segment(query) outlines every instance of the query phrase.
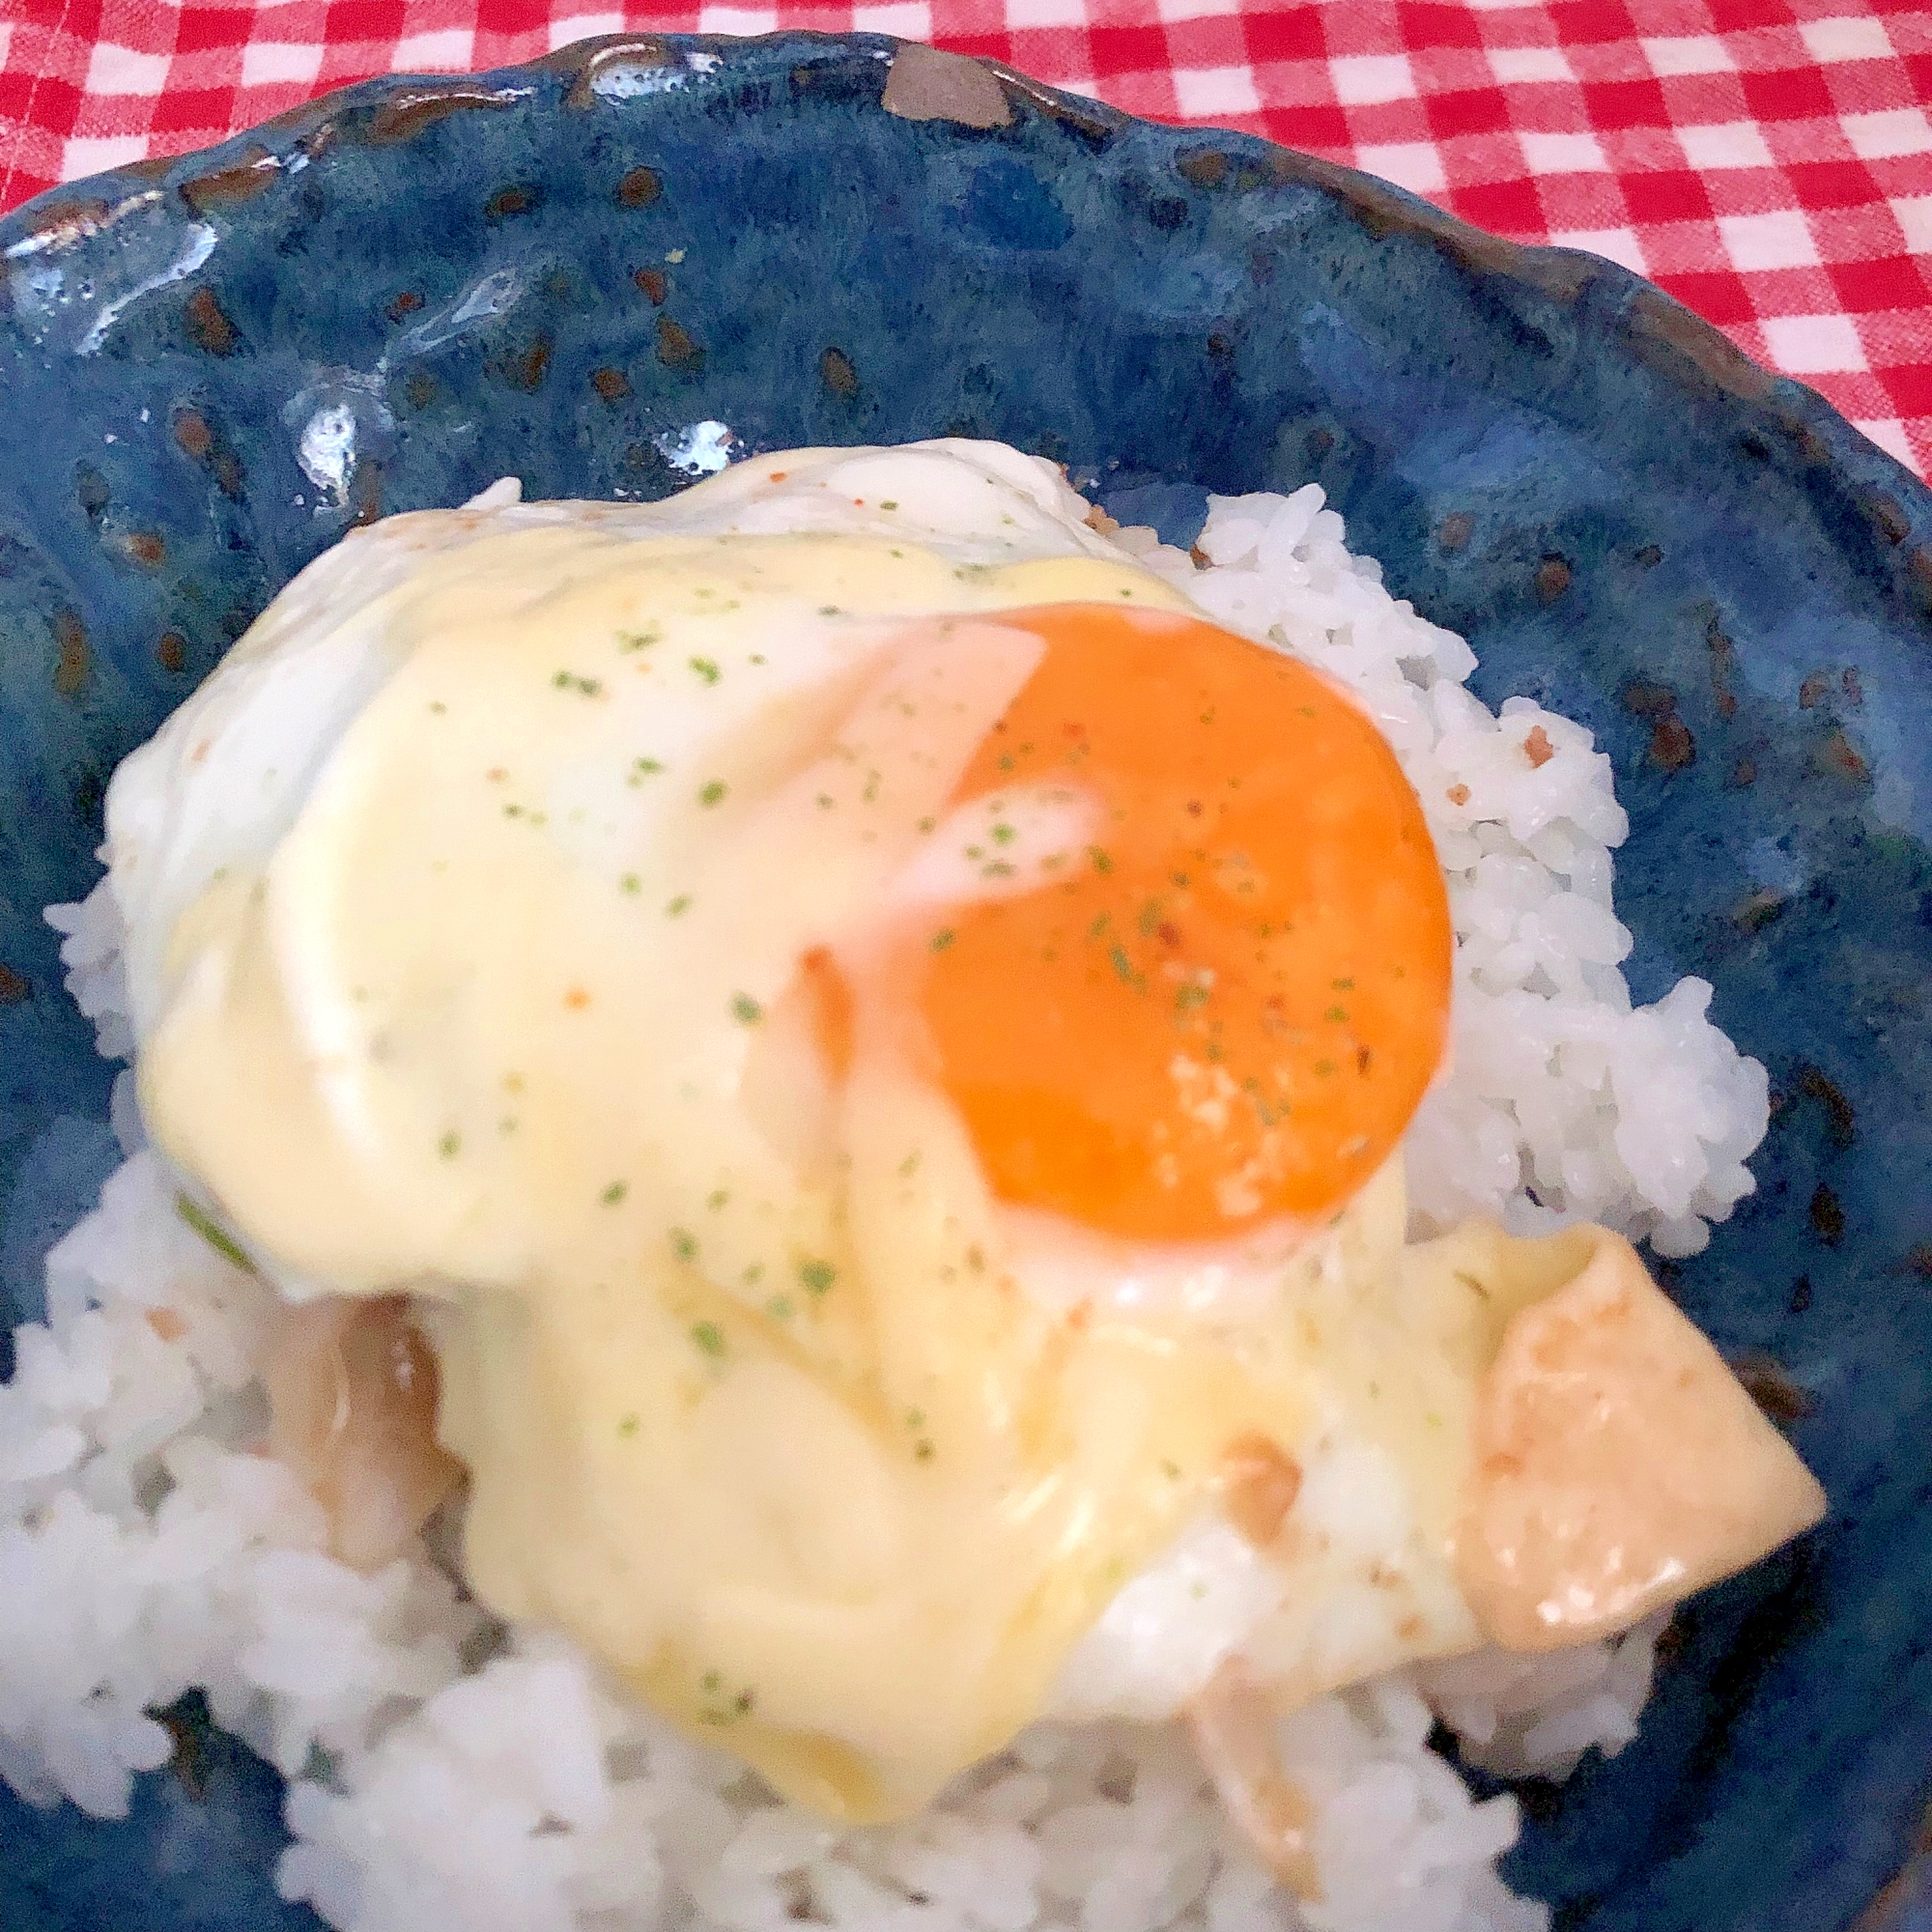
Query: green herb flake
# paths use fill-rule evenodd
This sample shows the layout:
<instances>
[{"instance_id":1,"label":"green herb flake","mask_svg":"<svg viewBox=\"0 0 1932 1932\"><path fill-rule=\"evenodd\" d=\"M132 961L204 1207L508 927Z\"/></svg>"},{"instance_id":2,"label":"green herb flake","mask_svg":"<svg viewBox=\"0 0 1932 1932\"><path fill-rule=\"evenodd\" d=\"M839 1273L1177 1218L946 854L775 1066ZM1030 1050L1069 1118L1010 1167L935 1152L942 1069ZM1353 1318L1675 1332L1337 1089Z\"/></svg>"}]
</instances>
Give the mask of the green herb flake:
<instances>
[{"instance_id":1,"label":"green herb flake","mask_svg":"<svg viewBox=\"0 0 1932 1932\"><path fill-rule=\"evenodd\" d=\"M923 1463L931 1461L936 1453L934 1444L929 1438L922 1438L914 1444L914 1456L917 1461Z\"/></svg>"},{"instance_id":2,"label":"green herb flake","mask_svg":"<svg viewBox=\"0 0 1932 1932\"><path fill-rule=\"evenodd\" d=\"M637 1436L640 1428L640 1416L634 1412L625 1414L618 1422L617 1433L619 1436L627 1439Z\"/></svg>"},{"instance_id":3,"label":"green herb flake","mask_svg":"<svg viewBox=\"0 0 1932 1932\"><path fill-rule=\"evenodd\" d=\"M895 499L882 499L879 506L882 511L896 511L899 506Z\"/></svg>"},{"instance_id":4,"label":"green herb flake","mask_svg":"<svg viewBox=\"0 0 1932 1932\"><path fill-rule=\"evenodd\" d=\"M799 1264L798 1278L808 1292L815 1295L822 1295L832 1288L837 1278L837 1269L825 1260L811 1259Z\"/></svg>"},{"instance_id":5,"label":"green herb flake","mask_svg":"<svg viewBox=\"0 0 1932 1932\"><path fill-rule=\"evenodd\" d=\"M1324 1010L1323 1019L1328 1022L1337 1024L1345 1022L1348 1018L1347 1009L1339 1005L1334 1005Z\"/></svg>"},{"instance_id":6,"label":"green herb flake","mask_svg":"<svg viewBox=\"0 0 1932 1932\"><path fill-rule=\"evenodd\" d=\"M184 1193L178 1193L176 1199L177 1216L230 1264L251 1275L259 1272L245 1253L207 1211Z\"/></svg>"},{"instance_id":7,"label":"green herb flake","mask_svg":"<svg viewBox=\"0 0 1932 1932\"><path fill-rule=\"evenodd\" d=\"M572 690L583 696L595 696L602 691L602 685L599 679L580 675L564 669L560 669L554 674L552 681L554 687L562 690Z\"/></svg>"},{"instance_id":8,"label":"green herb flake","mask_svg":"<svg viewBox=\"0 0 1932 1932\"><path fill-rule=\"evenodd\" d=\"M717 1323L710 1321L699 1321L691 1329L691 1339L702 1353L714 1359L722 1359L726 1352L726 1343L724 1333Z\"/></svg>"},{"instance_id":9,"label":"green herb flake","mask_svg":"<svg viewBox=\"0 0 1932 1932\"><path fill-rule=\"evenodd\" d=\"M935 952L943 952L954 944L956 934L953 928L946 927L935 932L930 942L930 950Z\"/></svg>"},{"instance_id":10,"label":"green herb flake","mask_svg":"<svg viewBox=\"0 0 1932 1932\"><path fill-rule=\"evenodd\" d=\"M723 781L714 780L707 782L699 791L697 795L698 802L702 807L709 808L721 803L727 795L728 787Z\"/></svg>"},{"instance_id":11,"label":"green herb flake","mask_svg":"<svg viewBox=\"0 0 1932 1932\"><path fill-rule=\"evenodd\" d=\"M670 1232L670 1244L674 1255L679 1261L689 1263L696 1259L698 1252L698 1242L693 1235L681 1228L673 1228Z\"/></svg>"},{"instance_id":12,"label":"green herb flake","mask_svg":"<svg viewBox=\"0 0 1932 1932\"><path fill-rule=\"evenodd\" d=\"M926 1421L924 1413L922 1408L914 1407L906 1411L905 1421L906 1427L916 1431L922 1429Z\"/></svg>"},{"instance_id":13,"label":"green herb flake","mask_svg":"<svg viewBox=\"0 0 1932 1932\"><path fill-rule=\"evenodd\" d=\"M452 1159L460 1153L462 1143L460 1134L454 1130L445 1132L440 1139L438 1145L439 1155L444 1159Z\"/></svg>"},{"instance_id":14,"label":"green herb flake","mask_svg":"<svg viewBox=\"0 0 1932 1932\"><path fill-rule=\"evenodd\" d=\"M781 1321L790 1320L794 1313L794 1305L788 1296L776 1295L767 1303L766 1314L774 1320Z\"/></svg>"},{"instance_id":15,"label":"green herb flake","mask_svg":"<svg viewBox=\"0 0 1932 1932\"><path fill-rule=\"evenodd\" d=\"M628 1192L628 1183L620 1179L612 1181L604 1188L599 1196L602 1206L612 1207L619 1205L626 1197Z\"/></svg>"},{"instance_id":16,"label":"green herb flake","mask_svg":"<svg viewBox=\"0 0 1932 1932\"><path fill-rule=\"evenodd\" d=\"M1355 984L1353 978L1340 978L1331 980L1331 989L1337 991L1353 991Z\"/></svg>"},{"instance_id":17,"label":"green herb flake","mask_svg":"<svg viewBox=\"0 0 1932 1932\"><path fill-rule=\"evenodd\" d=\"M639 876L634 872L626 872L620 879L620 889L626 895L635 895L639 893L641 884Z\"/></svg>"},{"instance_id":18,"label":"green herb flake","mask_svg":"<svg viewBox=\"0 0 1932 1932\"><path fill-rule=\"evenodd\" d=\"M730 1009L733 1019L747 1026L758 1024L763 1015L763 1009L756 1000L742 992L733 994L730 1004Z\"/></svg>"},{"instance_id":19,"label":"green herb flake","mask_svg":"<svg viewBox=\"0 0 1932 1932\"><path fill-rule=\"evenodd\" d=\"M673 918L680 917L690 906L692 902L690 895L680 895L668 901L666 907L666 916Z\"/></svg>"},{"instance_id":20,"label":"green herb flake","mask_svg":"<svg viewBox=\"0 0 1932 1932\"><path fill-rule=\"evenodd\" d=\"M720 1187L707 1195L706 1206L709 1210L716 1211L722 1209L729 1201L729 1191Z\"/></svg>"},{"instance_id":21,"label":"green herb flake","mask_svg":"<svg viewBox=\"0 0 1932 1932\"><path fill-rule=\"evenodd\" d=\"M1089 856L1094 870L1103 875L1111 873L1114 867L1114 862L1105 849L1097 845L1088 847Z\"/></svg>"},{"instance_id":22,"label":"green herb flake","mask_svg":"<svg viewBox=\"0 0 1932 1932\"><path fill-rule=\"evenodd\" d=\"M1117 975L1123 983L1132 984L1135 979L1135 974L1130 960L1123 947L1116 943L1109 952L1109 959Z\"/></svg>"},{"instance_id":23,"label":"green herb flake","mask_svg":"<svg viewBox=\"0 0 1932 1932\"><path fill-rule=\"evenodd\" d=\"M714 660L694 656L689 661L689 668L708 686L714 686L719 682L721 675L720 668Z\"/></svg>"},{"instance_id":24,"label":"green herb flake","mask_svg":"<svg viewBox=\"0 0 1932 1932\"><path fill-rule=\"evenodd\" d=\"M1318 1076L1326 1078L1333 1075L1336 1070L1335 1062L1324 1057L1317 1060L1314 1064L1314 1070Z\"/></svg>"},{"instance_id":25,"label":"green herb flake","mask_svg":"<svg viewBox=\"0 0 1932 1932\"><path fill-rule=\"evenodd\" d=\"M1176 1010L1184 1013L1206 1004L1210 996L1210 990L1207 985L1196 982L1184 983L1178 988L1175 997Z\"/></svg>"},{"instance_id":26,"label":"green herb flake","mask_svg":"<svg viewBox=\"0 0 1932 1932\"><path fill-rule=\"evenodd\" d=\"M621 652L632 653L647 648L661 640L662 631L659 625L652 623L639 630L618 632L618 647Z\"/></svg>"}]
</instances>

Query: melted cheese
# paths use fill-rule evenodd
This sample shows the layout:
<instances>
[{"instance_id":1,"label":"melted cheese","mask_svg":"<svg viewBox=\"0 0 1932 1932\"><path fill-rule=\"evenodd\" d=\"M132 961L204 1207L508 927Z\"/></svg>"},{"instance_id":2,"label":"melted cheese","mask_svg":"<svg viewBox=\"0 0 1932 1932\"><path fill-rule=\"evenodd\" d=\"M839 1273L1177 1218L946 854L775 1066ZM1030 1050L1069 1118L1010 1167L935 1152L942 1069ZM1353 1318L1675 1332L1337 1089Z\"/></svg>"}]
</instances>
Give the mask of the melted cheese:
<instances>
[{"instance_id":1,"label":"melted cheese","mask_svg":"<svg viewBox=\"0 0 1932 1932\"><path fill-rule=\"evenodd\" d=\"M858 1006L848 1078L834 1088L789 1024L802 956L847 944L895 906L973 889L930 854L959 773L1037 658L1038 640L999 624L1003 609L1069 600L1178 608L1183 600L1082 530L1072 499L1032 469L948 454L950 490L985 490L959 534L932 466L803 452L650 511L504 511L391 526L337 609L305 578L116 783L109 810L151 1131L276 1277L295 1292L424 1295L442 1371L441 1435L472 1473L465 1561L477 1594L507 1617L558 1621L664 1711L754 1763L787 1795L850 1820L908 1811L1092 1672L1137 1577L1207 1518L1238 1523L1270 1579L1193 1676L1237 1640L1302 1696L1394 1662L1513 1634L1594 1557L1532 1495L1552 1384L1508 1312L1556 1292L1582 1262L1519 1266L1493 1235L1404 1254L1402 1174L1392 1162L1321 1237L1231 1258L1121 1257L999 1208L953 1112ZM1789 1451L1721 1403L1718 1435L1761 1451L1723 1561L1799 1521ZM1082 829L1078 799L1020 814L1009 891L1037 884ZM1712 1575L1693 1509L1663 1531L1684 1578ZM1649 1364L1683 1356L1683 1337L1652 1321ZM1597 1480L1573 1454L1544 1498Z\"/></svg>"}]
</instances>

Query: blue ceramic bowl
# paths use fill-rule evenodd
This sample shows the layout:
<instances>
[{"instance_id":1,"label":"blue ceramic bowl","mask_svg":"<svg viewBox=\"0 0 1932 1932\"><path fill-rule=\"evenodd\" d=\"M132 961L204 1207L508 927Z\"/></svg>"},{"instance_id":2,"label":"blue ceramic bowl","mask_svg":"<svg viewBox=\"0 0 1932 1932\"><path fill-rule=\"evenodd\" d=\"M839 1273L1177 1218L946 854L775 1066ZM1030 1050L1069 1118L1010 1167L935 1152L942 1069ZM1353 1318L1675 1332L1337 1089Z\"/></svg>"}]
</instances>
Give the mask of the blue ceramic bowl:
<instances>
[{"instance_id":1,"label":"blue ceramic bowl","mask_svg":"<svg viewBox=\"0 0 1932 1932\"><path fill-rule=\"evenodd\" d=\"M747 42L645 39L585 43L538 66L477 78L370 82L213 152L53 191L0 223L0 1278L15 1319L37 1309L39 1259L107 1168L106 1071L68 1001L41 907L87 889L104 781L299 566L359 518L458 500L509 470L535 496L663 495L695 424L723 424L745 449L959 434L997 437L1061 460L1115 512L1190 538L1201 494L1321 484L1402 596L1475 641L1487 699L1523 692L1588 724L1613 757L1634 828L1618 872L1639 1000L1691 972L1716 982L1716 1019L1771 1068L1777 1102L1753 1198L1671 1285L1724 1350L1776 1356L1809 1399L1793 1434L1835 1505L1818 1533L1690 1607L1638 1742L1558 1789L1536 1788L1509 1877L1591 1932L1833 1932L1900 1874L1932 1780L1932 497L1805 389L1767 376L1654 288L1595 258L1505 245L1384 185L1242 137L1150 126L967 62L894 61L892 41L790 35ZM184 1768L144 1780L130 1820L105 1827L0 1801L0 1923L11 1932L257 1932L315 1923L272 1895L276 1782L244 1750L200 1731ZM1932 1923L1916 1867L1871 1907L1889 1925Z\"/></svg>"}]
</instances>

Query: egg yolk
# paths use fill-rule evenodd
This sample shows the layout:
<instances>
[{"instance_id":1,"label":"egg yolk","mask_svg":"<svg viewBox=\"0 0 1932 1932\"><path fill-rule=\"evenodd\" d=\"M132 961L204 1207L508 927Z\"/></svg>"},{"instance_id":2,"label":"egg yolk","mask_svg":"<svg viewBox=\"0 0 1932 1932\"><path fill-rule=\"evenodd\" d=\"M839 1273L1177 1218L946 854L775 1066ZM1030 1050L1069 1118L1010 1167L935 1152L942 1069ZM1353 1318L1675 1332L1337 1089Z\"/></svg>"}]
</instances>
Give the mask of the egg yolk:
<instances>
[{"instance_id":1,"label":"egg yolk","mask_svg":"<svg viewBox=\"0 0 1932 1932\"><path fill-rule=\"evenodd\" d=\"M1260 1216L1315 1217L1345 1203L1392 1151L1441 1059L1448 1021L1452 936L1442 877L1418 801L1386 743L1358 704L1311 668L1190 616L1064 604L1001 616L1045 641L1045 658L983 743L956 794L962 803L1033 787L1069 787L1100 808L1092 844L1068 857L1065 880L1017 896L962 906L908 947L905 964L938 1080L961 1112L996 1196L1121 1236L1166 1240L1211 1239Z\"/></svg>"}]
</instances>

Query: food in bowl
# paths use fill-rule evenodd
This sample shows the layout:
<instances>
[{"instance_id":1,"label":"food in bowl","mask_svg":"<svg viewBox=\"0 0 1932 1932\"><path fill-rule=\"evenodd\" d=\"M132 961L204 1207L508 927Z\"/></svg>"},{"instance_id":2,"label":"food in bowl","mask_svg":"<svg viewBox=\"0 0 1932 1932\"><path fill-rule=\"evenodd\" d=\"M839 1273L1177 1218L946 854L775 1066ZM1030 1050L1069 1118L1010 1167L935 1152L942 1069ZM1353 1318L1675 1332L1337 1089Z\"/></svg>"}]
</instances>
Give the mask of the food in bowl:
<instances>
[{"instance_id":1,"label":"food in bowl","mask_svg":"<svg viewBox=\"0 0 1932 1932\"><path fill-rule=\"evenodd\" d=\"M674 1820L712 1794L679 1905L733 1925L797 1910L846 1918L855 1882L931 1896L899 1866L949 1817L958 1857L983 1876L993 1825L1029 1828L1040 1917L1048 1853L1107 1784L1120 1723L1181 1725L1232 1825L1313 1923L1374 1923L1385 1877L1502 1924L1522 1920L1488 1865L1509 1833L1425 1749L1429 1672L1498 1715L1637 1666L1653 1614L1809 1526L1822 1494L1625 1238L1689 1252L1747 1186L1765 1084L1705 1019L1697 983L1631 1012L1607 888L1620 814L1579 727L1513 701L1499 722L1463 691L1467 648L1391 600L1314 492L1217 505L1195 561L1095 517L1050 467L992 444L759 456L663 505L517 504L512 490L357 533L302 574L110 789L106 878L69 940L83 1004L127 1014L145 1148L102 1205L220 1277L178 1307L166 1261L136 1293L87 1262L61 1305L133 1295L128 1348L186 1354L160 1434L58 1415L61 1350L115 1347L104 1308L25 1345L9 1402L41 1457L17 1547L51 1577L66 1536L141 1545L134 1625L167 1624L178 1584L228 1601L236 1534L263 1543L232 1662L163 1645L107 1742L78 1743L71 1702L42 1695L14 1782L112 1803L157 1747L137 1714L195 1681L293 1776L284 1886L346 1927L474 1912L491 1859L578 1917L663 1903L623 1860L676 1859ZM434 1817L503 1799L502 1773L554 1723L575 1738L576 1770L468 1862ZM1393 1743L1413 1802L1383 1871L1346 1842L1352 1723ZM1151 1926L1252 1862L1197 1847L1146 1890ZM347 1649L259 1596L262 1571L335 1603ZM128 1237L101 1225L56 1251L52 1275ZM1553 1758L1618 1739L1586 1703ZM1125 1782L1176 1785L1174 1734Z\"/></svg>"}]
</instances>

